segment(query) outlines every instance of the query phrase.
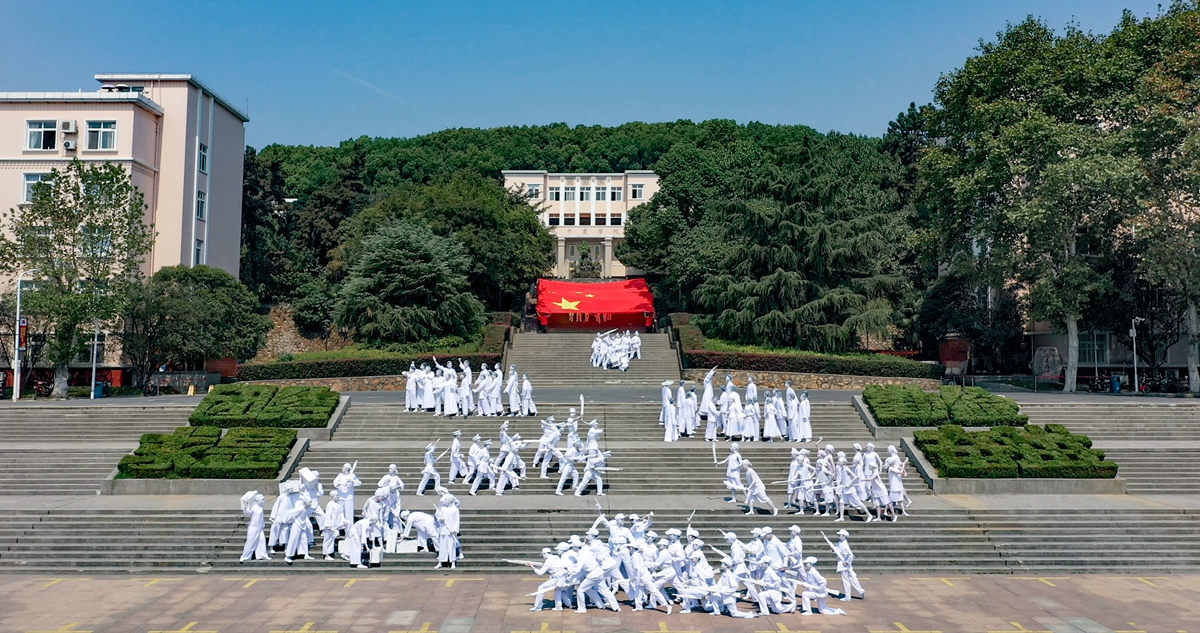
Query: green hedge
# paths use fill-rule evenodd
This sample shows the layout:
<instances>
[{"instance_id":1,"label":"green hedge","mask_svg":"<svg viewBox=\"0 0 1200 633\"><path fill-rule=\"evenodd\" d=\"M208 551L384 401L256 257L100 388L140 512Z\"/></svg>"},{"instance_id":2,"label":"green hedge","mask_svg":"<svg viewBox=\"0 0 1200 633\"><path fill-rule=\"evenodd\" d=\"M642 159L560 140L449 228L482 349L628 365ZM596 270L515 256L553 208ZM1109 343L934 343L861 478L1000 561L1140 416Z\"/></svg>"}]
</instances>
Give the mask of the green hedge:
<instances>
[{"instance_id":1,"label":"green hedge","mask_svg":"<svg viewBox=\"0 0 1200 633\"><path fill-rule=\"evenodd\" d=\"M421 354L385 358L279 362L241 365L238 369L237 378L241 381L286 380L344 377L399 375L408 369L411 362L418 364L431 362L431 355ZM460 358L469 362L475 370L483 363L493 364L501 361L501 353L476 353L466 354L437 355L440 362L445 362L447 358L456 360Z\"/></svg>"},{"instance_id":2,"label":"green hedge","mask_svg":"<svg viewBox=\"0 0 1200 633\"><path fill-rule=\"evenodd\" d=\"M509 329L508 325L490 324L484 327L482 341L480 347L480 353L493 354L502 354L504 347L506 335ZM479 369L476 365L473 369Z\"/></svg>"},{"instance_id":3,"label":"green hedge","mask_svg":"<svg viewBox=\"0 0 1200 633\"><path fill-rule=\"evenodd\" d=\"M717 366L725 370L763 371L867 376L939 379L944 371L940 365L931 365L900 358L864 358L832 356L817 354L779 354L688 351L685 345L684 358L685 366L693 368L709 368Z\"/></svg>"},{"instance_id":4,"label":"green hedge","mask_svg":"<svg viewBox=\"0 0 1200 633\"><path fill-rule=\"evenodd\" d=\"M170 434L144 434L135 452L122 458L118 466L118 476L123 478L275 479L288 456L297 436L295 429L265 428L233 428L222 438L220 428L209 426L196 427L180 427Z\"/></svg>"},{"instance_id":5,"label":"green hedge","mask_svg":"<svg viewBox=\"0 0 1200 633\"><path fill-rule=\"evenodd\" d=\"M992 394L981 388L945 386L938 392L926 392L918 387L895 385L878 386L872 385L863 389L863 398L879 426L939 426L948 422L964 426L1024 426L1028 421L1028 416L1019 413L1019 405L1013 400Z\"/></svg>"},{"instance_id":6,"label":"green hedge","mask_svg":"<svg viewBox=\"0 0 1200 633\"><path fill-rule=\"evenodd\" d=\"M293 386L280 388L272 385L256 385L228 384L215 387L188 418L192 426L305 428L315 428L325 426L339 401L339 393L322 386Z\"/></svg>"},{"instance_id":7,"label":"green hedge","mask_svg":"<svg viewBox=\"0 0 1200 633\"><path fill-rule=\"evenodd\" d=\"M936 430L916 431L914 442L942 478L1054 478L1058 479L1115 478L1118 467L1115 463L1105 460L1103 451L1092 449L1090 439L1085 436L1072 434L1060 425L1013 427L997 427L987 431L967 432L959 425L945 425Z\"/></svg>"}]
</instances>

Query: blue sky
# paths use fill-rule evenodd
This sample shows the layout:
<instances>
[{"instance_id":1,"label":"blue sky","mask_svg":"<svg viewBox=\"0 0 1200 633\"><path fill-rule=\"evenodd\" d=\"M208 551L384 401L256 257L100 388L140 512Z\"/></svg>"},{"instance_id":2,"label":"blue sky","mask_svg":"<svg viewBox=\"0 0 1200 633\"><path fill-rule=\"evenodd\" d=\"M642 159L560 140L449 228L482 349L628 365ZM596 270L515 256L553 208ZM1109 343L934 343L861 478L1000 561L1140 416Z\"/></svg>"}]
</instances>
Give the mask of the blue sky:
<instances>
[{"instance_id":1,"label":"blue sky","mask_svg":"<svg viewBox=\"0 0 1200 633\"><path fill-rule=\"evenodd\" d=\"M565 122L572 125L715 118L809 125L819 130L878 135L910 101L927 102L938 75L958 67L980 40L1033 13L1059 29L1072 20L1088 31L1108 32L1126 7L1140 17L1157 12L1157 0L1045 0L756 2L750 3L614 1L601 3L567 2L326 1L256 2L162 0L158 2L0 0L0 91L94 90L97 72L191 72L231 101L248 107L247 143L259 147L271 143L329 145L354 136L411 136L451 127L478 127Z\"/></svg>"}]
</instances>

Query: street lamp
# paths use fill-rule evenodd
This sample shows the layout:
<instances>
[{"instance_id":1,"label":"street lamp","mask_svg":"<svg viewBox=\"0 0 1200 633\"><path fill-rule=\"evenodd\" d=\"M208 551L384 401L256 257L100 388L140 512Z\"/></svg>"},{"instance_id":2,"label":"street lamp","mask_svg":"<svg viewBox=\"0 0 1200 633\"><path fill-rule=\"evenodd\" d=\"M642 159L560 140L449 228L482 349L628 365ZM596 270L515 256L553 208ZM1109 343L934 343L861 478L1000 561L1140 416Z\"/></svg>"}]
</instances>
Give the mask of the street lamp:
<instances>
[{"instance_id":1,"label":"street lamp","mask_svg":"<svg viewBox=\"0 0 1200 633\"><path fill-rule=\"evenodd\" d=\"M19 273L16 280L16 326L14 332L14 352L13 369L14 373L13 386L13 394L12 399L14 402L19 401L21 385L21 362L20 358L21 346L21 310L22 290L21 283L24 277L28 273L35 273L39 270L35 268L36 269L24 270Z\"/></svg>"},{"instance_id":2,"label":"street lamp","mask_svg":"<svg viewBox=\"0 0 1200 633\"><path fill-rule=\"evenodd\" d=\"M1143 322L1147 319L1140 317L1134 317L1132 320L1132 326L1130 330L1130 334L1132 341L1133 363L1134 385L1134 394L1140 393L1138 373L1138 359L1136 345L1136 325L1141 322Z\"/></svg>"}]
</instances>

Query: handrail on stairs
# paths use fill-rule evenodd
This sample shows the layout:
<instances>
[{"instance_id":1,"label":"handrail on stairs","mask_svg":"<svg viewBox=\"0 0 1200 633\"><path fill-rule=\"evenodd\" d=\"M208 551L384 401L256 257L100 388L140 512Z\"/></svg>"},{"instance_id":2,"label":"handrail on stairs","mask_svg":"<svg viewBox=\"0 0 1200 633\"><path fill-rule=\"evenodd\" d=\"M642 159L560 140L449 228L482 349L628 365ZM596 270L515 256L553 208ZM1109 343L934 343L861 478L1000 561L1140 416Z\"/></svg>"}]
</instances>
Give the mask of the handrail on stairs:
<instances>
[{"instance_id":1,"label":"handrail on stairs","mask_svg":"<svg viewBox=\"0 0 1200 633\"><path fill-rule=\"evenodd\" d=\"M680 377L683 377L684 363L682 355L682 347L679 341L677 330L668 324L665 328L669 344L672 350L674 350L677 363L677 367Z\"/></svg>"}]
</instances>

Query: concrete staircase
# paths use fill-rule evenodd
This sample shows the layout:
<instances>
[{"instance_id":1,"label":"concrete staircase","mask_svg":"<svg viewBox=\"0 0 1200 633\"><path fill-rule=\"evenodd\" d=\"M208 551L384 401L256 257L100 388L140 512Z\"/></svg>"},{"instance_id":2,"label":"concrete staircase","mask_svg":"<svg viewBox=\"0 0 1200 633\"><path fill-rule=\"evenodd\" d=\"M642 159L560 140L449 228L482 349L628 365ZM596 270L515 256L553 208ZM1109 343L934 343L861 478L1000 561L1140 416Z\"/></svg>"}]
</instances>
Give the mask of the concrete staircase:
<instances>
[{"instance_id":1,"label":"concrete staircase","mask_svg":"<svg viewBox=\"0 0 1200 633\"><path fill-rule=\"evenodd\" d=\"M1106 458L1119 464L1118 474L1127 480L1127 490L1130 494L1149 495L1161 495L1200 494L1200 463L1196 459L1196 449L1146 448L1104 448Z\"/></svg>"},{"instance_id":2,"label":"concrete staircase","mask_svg":"<svg viewBox=\"0 0 1200 633\"><path fill-rule=\"evenodd\" d=\"M628 371L594 368L591 363L591 344L595 337L595 333L541 333L521 332L514 337L512 347L507 354L506 363L517 367L519 373L528 374L535 389L535 401L538 386L571 387L596 387L637 384L656 385L665 380L679 380L680 374L676 352L670 345L667 334L641 334L641 359L632 359Z\"/></svg>"},{"instance_id":3,"label":"concrete staircase","mask_svg":"<svg viewBox=\"0 0 1200 633\"><path fill-rule=\"evenodd\" d=\"M0 405L0 442L92 442L137 441L143 433L168 433L180 426L186 426L194 406L82 406Z\"/></svg>"},{"instance_id":4,"label":"concrete staircase","mask_svg":"<svg viewBox=\"0 0 1200 633\"><path fill-rule=\"evenodd\" d=\"M117 465L123 456L138 447L135 441L125 446L106 444L101 448L89 448L85 445L68 444L52 449L49 444L40 444L38 448L17 448L12 444L0 444L0 495L94 495L99 493L101 483Z\"/></svg>"}]
</instances>

